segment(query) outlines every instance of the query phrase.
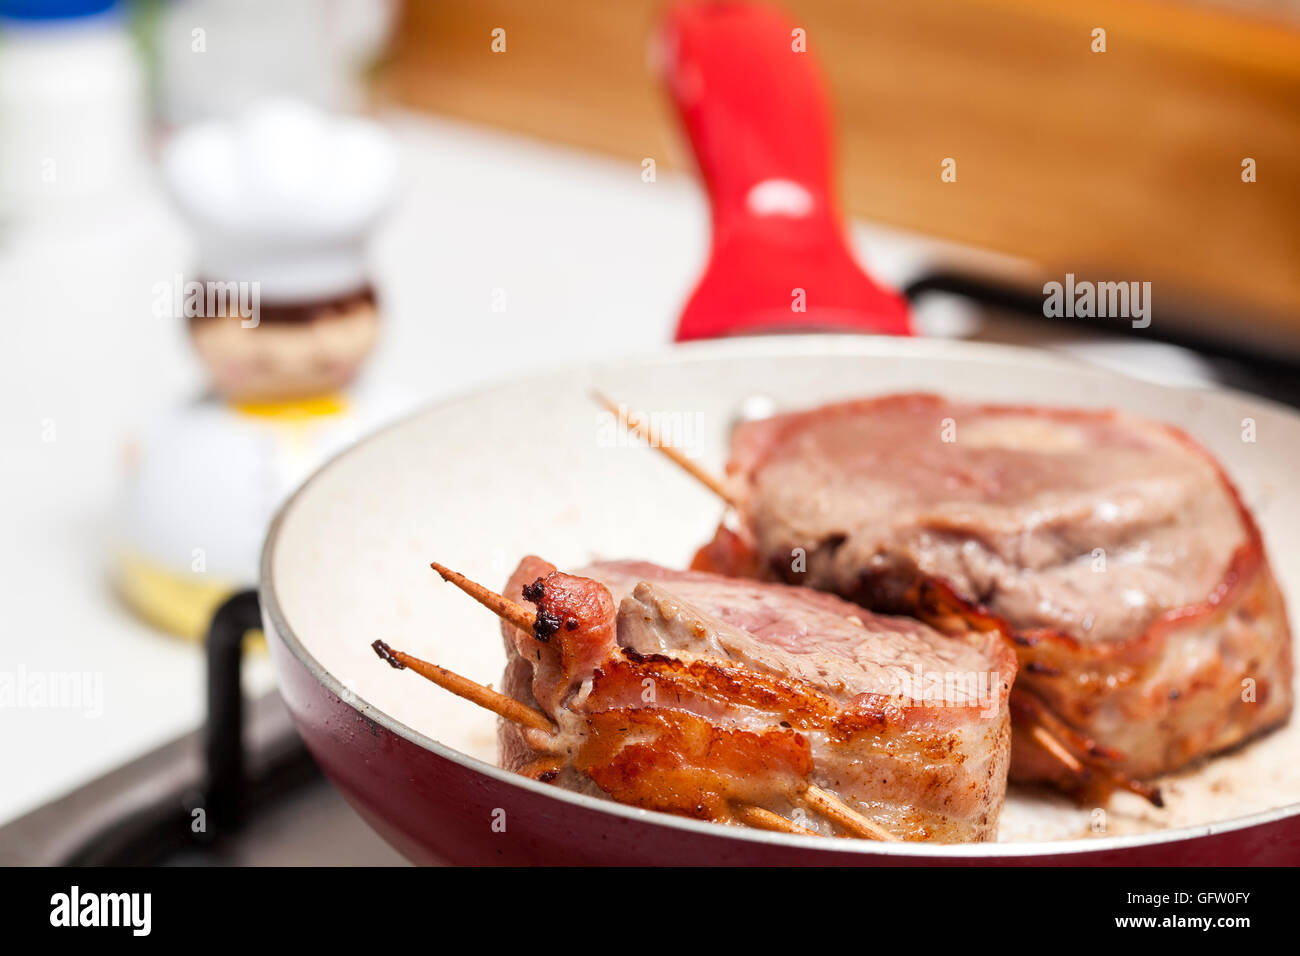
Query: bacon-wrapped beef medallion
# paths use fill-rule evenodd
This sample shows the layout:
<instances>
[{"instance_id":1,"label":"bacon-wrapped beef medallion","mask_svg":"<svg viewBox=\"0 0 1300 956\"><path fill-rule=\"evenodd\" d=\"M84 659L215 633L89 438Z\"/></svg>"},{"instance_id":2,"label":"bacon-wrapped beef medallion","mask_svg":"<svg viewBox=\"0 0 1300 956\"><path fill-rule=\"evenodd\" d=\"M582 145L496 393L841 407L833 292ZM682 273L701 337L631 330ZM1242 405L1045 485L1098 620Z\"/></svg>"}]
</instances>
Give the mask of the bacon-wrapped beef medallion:
<instances>
[{"instance_id":1,"label":"bacon-wrapped beef medallion","mask_svg":"<svg viewBox=\"0 0 1300 956\"><path fill-rule=\"evenodd\" d=\"M876 611L915 614L943 628L953 621L1003 628L1017 650L1021 669L1012 711L1047 723L1082 756L1104 757L1126 774L1148 778L1226 748L1287 720L1292 705L1292 656L1287 616L1255 523L1226 474L1209 453L1176 428L1115 412L968 404L926 394L905 394L839 404L744 424L735 433L729 472L741 504L738 526L726 527L696 557L695 567L799 583L841 595ZM1080 781L1063 758L1016 730L1011 777L1074 787Z\"/></svg>"},{"instance_id":2,"label":"bacon-wrapped beef medallion","mask_svg":"<svg viewBox=\"0 0 1300 956\"><path fill-rule=\"evenodd\" d=\"M528 628L502 622L508 658L503 690L512 698L539 709L555 723L555 732L501 722L502 764L513 771L641 807L723 822L738 822L737 808L760 808L827 835L842 832L807 795L829 793L898 839L955 842L993 839L1004 796L1009 749L1008 692L1015 675L1015 656L996 632L941 633L916 620L876 615L836 597L806 589L625 562L600 563L568 575L537 557L527 557L511 577L503 596L536 606L535 622Z\"/></svg>"}]
</instances>

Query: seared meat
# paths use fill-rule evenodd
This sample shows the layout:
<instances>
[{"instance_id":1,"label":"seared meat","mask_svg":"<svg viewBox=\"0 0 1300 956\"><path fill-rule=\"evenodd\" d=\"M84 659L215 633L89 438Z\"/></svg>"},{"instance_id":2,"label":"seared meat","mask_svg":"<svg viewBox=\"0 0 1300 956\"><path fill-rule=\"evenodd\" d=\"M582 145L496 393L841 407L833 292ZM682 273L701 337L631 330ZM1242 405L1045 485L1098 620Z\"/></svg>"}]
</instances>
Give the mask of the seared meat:
<instances>
[{"instance_id":1,"label":"seared meat","mask_svg":"<svg viewBox=\"0 0 1300 956\"><path fill-rule=\"evenodd\" d=\"M696 567L779 579L834 592L880 612L917 614L940 627L955 620L1003 627L1020 656L1019 711L1055 714L1067 724L1060 732L1138 778L1169 771L1285 721L1290 713L1292 662L1287 616L1256 526L1230 481L1212 457L1181 430L1119 413L967 404L914 393L857 401L745 424L736 431L729 470L745 501L739 529L725 529L697 555ZM1015 734L1011 778L1074 785L1079 781L1026 734Z\"/></svg>"},{"instance_id":2,"label":"seared meat","mask_svg":"<svg viewBox=\"0 0 1300 956\"><path fill-rule=\"evenodd\" d=\"M634 562L602 563L567 575L536 557L527 557L511 577L504 596L536 604L537 624L531 633L503 623L508 660L503 691L543 710L560 728L555 735L505 722L500 727L503 764L509 769L635 805L721 821L733 820L736 805L755 806L781 814L821 833L835 832L830 822L804 812L799 796L810 783L824 788L903 839L953 842L992 839L1004 795L1009 748L1008 692L1015 673L1015 657L996 633L969 632L948 637L917 621L877 615L830 595L801 588L680 571Z\"/></svg>"}]
</instances>

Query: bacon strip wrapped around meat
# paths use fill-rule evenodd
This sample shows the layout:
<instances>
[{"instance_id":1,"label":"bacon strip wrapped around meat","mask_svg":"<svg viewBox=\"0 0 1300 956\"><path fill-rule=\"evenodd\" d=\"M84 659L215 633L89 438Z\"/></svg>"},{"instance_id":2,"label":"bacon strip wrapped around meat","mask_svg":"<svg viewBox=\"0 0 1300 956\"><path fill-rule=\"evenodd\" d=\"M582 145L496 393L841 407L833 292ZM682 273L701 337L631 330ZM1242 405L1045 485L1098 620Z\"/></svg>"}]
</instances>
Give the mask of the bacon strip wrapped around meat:
<instances>
[{"instance_id":1,"label":"bacon strip wrapped around meat","mask_svg":"<svg viewBox=\"0 0 1300 956\"><path fill-rule=\"evenodd\" d=\"M843 830L816 810L808 795L828 792L899 839L955 842L993 839L1004 794L1009 751L1008 693L1016 670L1014 656L997 635L972 631L948 637L917 621L875 615L832 596L805 589L667 569L637 562L602 563L569 575L536 557L527 557L511 577L504 595L536 606L532 628L502 622L508 658L503 689L508 695L544 712L556 724L554 733L504 720L499 727L503 766L529 776L637 806L721 822L744 822L740 809L771 811L817 833L843 835Z\"/></svg>"}]
</instances>

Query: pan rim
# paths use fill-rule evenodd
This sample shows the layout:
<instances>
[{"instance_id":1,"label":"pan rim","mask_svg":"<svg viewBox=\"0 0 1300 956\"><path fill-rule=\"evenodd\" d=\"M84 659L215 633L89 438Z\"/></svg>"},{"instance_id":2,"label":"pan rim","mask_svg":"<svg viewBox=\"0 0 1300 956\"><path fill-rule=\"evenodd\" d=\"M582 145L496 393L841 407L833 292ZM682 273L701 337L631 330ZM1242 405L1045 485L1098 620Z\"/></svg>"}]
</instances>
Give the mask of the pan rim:
<instances>
[{"instance_id":1,"label":"pan rim","mask_svg":"<svg viewBox=\"0 0 1300 956\"><path fill-rule=\"evenodd\" d=\"M1300 801L1230 819L1145 833L1052 841L956 844L874 842L866 840L835 840L726 826L628 806L533 781L453 748L399 721L351 691L317 661L290 626L277 598L273 572L275 552L286 519L301 496L341 459L421 416L498 387L487 385L446 396L397 419L326 459L279 507L268 528L260 556L258 591L262 612L277 637L316 681L363 717L424 750L500 783L598 813L704 835L822 853L970 861L1066 856L1085 860L1098 854L1201 839L1300 816ZM734 358L776 358L788 356L889 357L1008 359L1018 363L1085 371L1100 379L1141 380L1069 357L1018 346L991 343L853 335L807 334L762 336L683 343L644 353L588 362L512 381L515 386L636 365L677 364ZM1294 418L1298 412L1276 401L1220 387L1146 383L1177 392L1235 398Z\"/></svg>"}]
</instances>

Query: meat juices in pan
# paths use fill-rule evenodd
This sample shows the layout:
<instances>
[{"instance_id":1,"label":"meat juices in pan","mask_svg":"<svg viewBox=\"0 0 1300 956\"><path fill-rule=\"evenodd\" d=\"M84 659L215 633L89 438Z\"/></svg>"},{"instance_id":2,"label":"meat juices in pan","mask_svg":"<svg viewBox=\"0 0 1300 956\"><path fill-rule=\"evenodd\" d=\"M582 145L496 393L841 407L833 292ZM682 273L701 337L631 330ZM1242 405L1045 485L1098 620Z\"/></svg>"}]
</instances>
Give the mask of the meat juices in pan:
<instances>
[{"instance_id":1,"label":"meat juices in pan","mask_svg":"<svg viewBox=\"0 0 1300 956\"><path fill-rule=\"evenodd\" d=\"M739 530L724 529L697 555L696 566L790 581L836 593L880 611L916 614L937 623L987 612L1006 625L1021 663L1017 699L1045 705L1077 731L1118 752L1119 768L1139 778L1171 771L1201 756L1223 750L1288 719L1292 700L1292 663L1288 619L1256 526L1228 478L1209 453L1178 429L1119 413L967 404L918 393L851 402L744 424L736 430L728 470L745 502ZM1011 778L1070 786L1078 784L1026 734L1015 734ZM918 604L919 584L943 595L944 612ZM791 563L794 549L806 552L806 566Z\"/></svg>"},{"instance_id":2,"label":"meat juices in pan","mask_svg":"<svg viewBox=\"0 0 1300 956\"><path fill-rule=\"evenodd\" d=\"M837 832L827 820L801 811L798 795L809 783L824 787L902 839L957 842L993 839L1005 791L1010 731L1008 692L1015 673L1015 657L998 635L978 632L948 637L917 621L876 615L832 596L801 588L667 569L639 562L601 563L569 575L536 557L527 557L511 577L504 596L529 600L539 609L533 634L503 623L508 656L504 692L547 713L560 729L554 736L503 721L500 726L502 761L508 769L638 806L728 823L737 804L774 811L824 835Z\"/></svg>"}]
</instances>

